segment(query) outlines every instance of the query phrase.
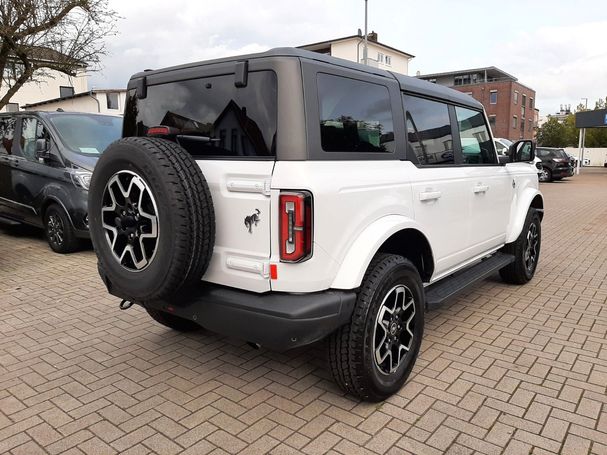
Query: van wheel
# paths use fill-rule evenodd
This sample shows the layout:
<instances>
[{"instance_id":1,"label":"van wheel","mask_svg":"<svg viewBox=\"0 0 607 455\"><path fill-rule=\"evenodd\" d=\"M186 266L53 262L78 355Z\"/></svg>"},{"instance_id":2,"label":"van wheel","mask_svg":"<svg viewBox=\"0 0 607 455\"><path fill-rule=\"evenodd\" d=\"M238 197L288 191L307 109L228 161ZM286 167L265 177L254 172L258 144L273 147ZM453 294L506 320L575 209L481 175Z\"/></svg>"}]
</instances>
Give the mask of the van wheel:
<instances>
[{"instance_id":1,"label":"van wheel","mask_svg":"<svg viewBox=\"0 0 607 455\"><path fill-rule=\"evenodd\" d=\"M54 252L62 254L70 253L76 251L80 245L80 241L76 236L69 218L63 209L57 204L51 204L46 210L44 214L44 225L46 237L50 247Z\"/></svg>"},{"instance_id":2,"label":"van wheel","mask_svg":"<svg viewBox=\"0 0 607 455\"><path fill-rule=\"evenodd\" d=\"M163 311L150 308L146 308L147 313L157 322L167 327L177 331L184 332L188 332L195 331L201 329L201 326L192 321L174 315Z\"/></svg>"},{"instance_id":3,"label":"van wheel","mask_svg":"<svg viewBox=\"0 0 607 455\"><path fill-rule=\"evenodd\" d=\"M142 302L163 299L199 281L209 264L213 250L215 234L215 223L213 205L210 190L200 168L188 152L174 142L157 138L130 137L119 140L109 146L99 160L92 176L89 193L89 220L91 237L98 259L98 270L110 293L127 300Z\"/></svg>"},{"instance_id":4,"label":"van wheel","mask_svg":"<svg viewBox=\"0 0 607 455\"><path fill-rule=\"evenodd\" d=\"M504 246L502 250L505 253L514 255L515 261L500 270L500 276L504 282L512 284L525 284L533 278L539 260L541 245L541 221L538 213L535 209L530 208L527 215L523 229L517 240Z\"/></svg>"},{"instance_id":5,"label":"van wheel","mask_svg":"<svg viewBox=\"0 0 607 455\"><path fill-rule=\"evenodd\" d=\"M388 254L378 254L370 264L362 283L350 323L340 328L330 337L328 345L328 356L331 372L338 385L346 392L368 401L380 401L394 394L403 386L413 367L419 352L423 335L425 302L422 282L417 269L410 261L401 256Z\"/></svg>"}]
</instances>

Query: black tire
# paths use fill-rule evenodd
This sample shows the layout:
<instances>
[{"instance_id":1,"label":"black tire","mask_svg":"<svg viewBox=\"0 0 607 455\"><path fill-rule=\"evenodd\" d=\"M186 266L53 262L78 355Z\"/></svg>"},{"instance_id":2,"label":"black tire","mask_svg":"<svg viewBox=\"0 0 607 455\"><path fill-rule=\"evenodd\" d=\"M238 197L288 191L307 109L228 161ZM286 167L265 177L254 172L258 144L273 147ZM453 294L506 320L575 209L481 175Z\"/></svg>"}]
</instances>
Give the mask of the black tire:
<instances>
[{"instance_id":1,"label":"black tire","mask_svg":"<svg viewBox=\"0 0 607 455\"><path fill-rule=\"evenodd\" d=\"M330 369L337 384L346 392L368 401L381 401L395 393L403 386L415 363L421 345L423 334L425 302L422 282L417 269L410 261L401 256L381 253L377 255L370 264L364 277L350 323L342 327L330 336L327 346ZM407 288L414 300L412 317L405 309L402 314L413 322L412 335L402 332L395 336L408 338L409 349L393 372L381 370L387 366L385 363L378 364L375 357L375 345L386 346L390 345L389 331L385 330L376 333L375 329L379 312L383 305L384 299L398 286ZM392 328L394 324L386 320L388 327ZM398 322L408 327L402 320Z\"/></svg>"},{"instance_id":2,"label":"black tire","mask_svg":"<svg viewBox=\"0 0 607 455\"><path fill-rule=\"evenodd\" d=\"M146 310L151 317L157 322L167 327L180 332L190 332L200 330L201 326L194 322L174 315L163 311L149 308L146 308Z\"/></svg>"},{"instance_id":3,"label":"black tire","mask_svg":"<svg viewBox=\"0 0 607 455\"><path fill-rule=\"evenodd\" d=\"M215 223L213 205L210 190L200 169L191 156L177 144L163 139L133 137L121 139L110 145L99 160L92 178L89 193L89 214L91 238L98 258L98 270L110 292L124 299L141 302L163 299L199 281L208 266L212 254L215 236ZM128 235L140 235L144 227L139 225L144 209L136 213L137 208L127 196L118 207L129 208L118 213L104 212L102 217L102 209L112 205L112 201L106 187L113 177L126 178L125 186L130 175L134 181L135 176L147 186L148 202L147 212L156 211L157 238L152 238L152 252L147 259L144 268L134 267L135 257L131 254L131 264L123 252L124 260L119 261L119 256L113 252L109 235L102 225L102 218L107 223L113 223L112 218L116 215L115 222L119 229L115 235L123 245L143 241L138 238L132 239ZM115 195L121 193L113 187L108 186L108 191ZM120 222L120 215L126 214L132 217Z\"/></svg>"},{"instance_id":4,"label":"black tire","mask_svg":"<svg viewBox=\"0 0 607 455\"><path fill-rule=\"evenodd\" d=\"M46 238L51 249L56 253L65 254L73 252L79 249L81 242L77 237L71 222L68 216L62 207L57 204L53 203L45 210L43 219Z\"/></svg>"},{"instance_id":5,"label":"black tire","mask_svg":"<svg viewBox=\"0 0 607 455\"><path fill-rule=\"evenodd\" d=\"M545 176L540 175L539 180L541 182L550 182L553 180L552 176L552 172L549 168L545 167L543 167L543 171L545 174Z\"/></svg>"},{"instance_id":6,"label":"black tire","mask_svg":"<svg viewBox=\"0 0 607 455\"><path fill-rule=\"evenodd\" d=\"M530 208L526 217L525 223L521 233L515 241L504 246L502 252L514 255L515 261L500 270L500 276L504 282L512 284L524 284L530 281L533 277L536 270L540 255L541 245L541 220L538 212L534 209ZM532 251L528 250L530 243L529 235L536 240L535 249ZM531 253L534 253L531 261L530 259Z\"/></svg>"}]
</instances>

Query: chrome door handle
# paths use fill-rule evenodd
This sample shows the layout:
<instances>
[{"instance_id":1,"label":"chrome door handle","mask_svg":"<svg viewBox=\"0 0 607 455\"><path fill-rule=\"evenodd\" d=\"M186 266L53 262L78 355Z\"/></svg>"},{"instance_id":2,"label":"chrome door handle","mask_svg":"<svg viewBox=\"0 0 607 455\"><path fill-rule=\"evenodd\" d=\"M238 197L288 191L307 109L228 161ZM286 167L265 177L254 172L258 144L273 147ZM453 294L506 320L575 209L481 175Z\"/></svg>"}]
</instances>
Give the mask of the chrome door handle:
<instances>
[{"instance_id":1,"label":"chrome door handle","mask_svg":"<svg viewBox=\"0 0 607 455\"><path fill-rule=\"evenodd\" d=\"M424 192L419 192L419 197L420 201L424 201L435 200L439 199L442 195L443 194L439 191L428 191Z\"/></svg>"},{"instance_id":2,"label":"chrome door handle","mask_svg":"<svg viewBox=\"0 0 607 455\"><path fill-rule=\"evenodd\" d=\"M473 189L474 193L484 193L488 191L489 190L489 186L487 185L476 185Z\"/></svg>"}]
</instances>

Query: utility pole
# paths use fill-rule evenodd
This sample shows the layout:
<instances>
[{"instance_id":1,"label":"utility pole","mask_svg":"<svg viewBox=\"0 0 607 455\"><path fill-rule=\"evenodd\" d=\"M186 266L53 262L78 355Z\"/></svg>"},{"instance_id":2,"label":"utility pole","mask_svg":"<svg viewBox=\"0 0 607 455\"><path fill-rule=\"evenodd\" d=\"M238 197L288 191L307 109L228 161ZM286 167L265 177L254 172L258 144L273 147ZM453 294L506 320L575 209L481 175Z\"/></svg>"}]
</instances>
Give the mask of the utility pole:
<instances>
[{"instance_id":1,"label":"utility pole","mask_svg":"<svg viewBox=\"0 0 607 455\"><path fill-rule=\"evenodd\" d=\"M364 35L364 39L363 58L363 62L366 66L368 63L368 34L367 23L368 13L367 8L368 0L365 0L365 18Z\"/></svg>"}]
</instances>

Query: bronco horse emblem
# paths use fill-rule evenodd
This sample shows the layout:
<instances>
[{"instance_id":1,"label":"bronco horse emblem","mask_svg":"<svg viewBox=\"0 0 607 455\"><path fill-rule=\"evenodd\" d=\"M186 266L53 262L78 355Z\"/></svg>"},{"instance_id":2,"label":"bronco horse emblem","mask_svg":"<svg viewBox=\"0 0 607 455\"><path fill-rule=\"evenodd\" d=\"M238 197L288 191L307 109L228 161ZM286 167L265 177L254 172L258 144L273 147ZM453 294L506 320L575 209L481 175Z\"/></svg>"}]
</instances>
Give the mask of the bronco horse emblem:
<instances>
[{"instance_id":1,"label":"bronco horse emblem","mask_svg":"<svg viewBox=\"0 0 607 455\"><path fill-rule=\"evenodd\" d=\"M248 230L248 232L252 234L252 230L253 226L257 226L260 219L259 215L261 213L259 209L255 209L255 213L251 215L245 217L244 222L245 226Z\"/></svg>"}]
</instances>

